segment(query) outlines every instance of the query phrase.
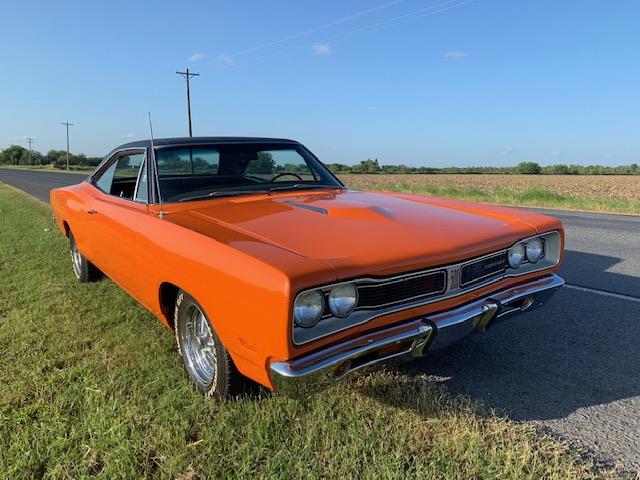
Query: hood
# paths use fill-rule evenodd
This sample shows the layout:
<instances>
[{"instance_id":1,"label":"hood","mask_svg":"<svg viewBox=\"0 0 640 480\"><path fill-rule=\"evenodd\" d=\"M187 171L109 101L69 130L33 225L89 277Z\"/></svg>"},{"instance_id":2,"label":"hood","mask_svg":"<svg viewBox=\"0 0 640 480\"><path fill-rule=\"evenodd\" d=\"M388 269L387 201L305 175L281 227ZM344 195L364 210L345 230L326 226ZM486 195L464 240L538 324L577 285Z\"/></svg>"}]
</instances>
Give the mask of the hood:
<instances>
[{"instance_id":1,"label":"hood","mask_svg":"<svg viewBox=\"0 0 640 480\"><path fill-rule=\"evenodd\" d=\"M268 197L237 197L204 202L168 216L189 229L190 218L200 232L216 238L221 230L230 230L308 258L321 260L333 267L340 279L367 273L371 275L386 274L455 262L507 247L519 239L538 233L530 218L536 214L510 209L418 195L375 193L346 190L307 194L281 194ZM203 225L212 225L209 231L203 231ZM529 222L522 220L529 217Z\"/></svg>"}]
</instances>

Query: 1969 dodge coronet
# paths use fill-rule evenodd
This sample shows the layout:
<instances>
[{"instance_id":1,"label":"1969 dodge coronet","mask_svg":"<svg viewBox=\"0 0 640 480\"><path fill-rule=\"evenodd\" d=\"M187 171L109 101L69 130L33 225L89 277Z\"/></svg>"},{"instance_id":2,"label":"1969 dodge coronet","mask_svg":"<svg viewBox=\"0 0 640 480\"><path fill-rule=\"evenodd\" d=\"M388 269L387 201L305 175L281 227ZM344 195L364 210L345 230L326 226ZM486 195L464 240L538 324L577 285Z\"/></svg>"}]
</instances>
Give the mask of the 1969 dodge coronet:
<instances>
[{"instance_id":1,"label":"1969 dodge coronet","mask_svg":"<svg viewBox=\"0 0 640 480\"><path fill-rule=\"evenodd\" d=\"M244 377L295 397L307 395L355 373L389 361L417 358L518 313L540 307L563 282L555 273L563 257L563 228L558 220L531 212L411 194L362 192L348 189L304 146L290 139L201 137L140 141L117 147L83 183L51 191L51 204L58 227L69 238L73 271L82 283L106 274L174 331L188 377L203 394L223 397L234 393Z\"/></svg>"}]
</instances>

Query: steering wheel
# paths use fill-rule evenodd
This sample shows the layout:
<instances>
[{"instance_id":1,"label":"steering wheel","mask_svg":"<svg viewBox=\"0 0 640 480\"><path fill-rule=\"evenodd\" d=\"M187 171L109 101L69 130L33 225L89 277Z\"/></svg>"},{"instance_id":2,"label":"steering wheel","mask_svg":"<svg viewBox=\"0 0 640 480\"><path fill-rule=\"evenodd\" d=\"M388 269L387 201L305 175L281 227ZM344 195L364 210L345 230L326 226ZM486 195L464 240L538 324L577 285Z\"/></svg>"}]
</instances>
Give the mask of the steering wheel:
<instances>
[{"instance_id":1,"label":"steering wheel","mask_svg":"<svg viewBox=\"0 0 640 480\"><path fill-rule=\"evenodd\" d=\"M284 172L282 173L277 175L270 179L269 182L272 182L281 177L286 176L292 176L297 178L298 180L303 181L304 181L302 177L301 177L297 174L290 172Z\"/></svg>"}]
</instances>

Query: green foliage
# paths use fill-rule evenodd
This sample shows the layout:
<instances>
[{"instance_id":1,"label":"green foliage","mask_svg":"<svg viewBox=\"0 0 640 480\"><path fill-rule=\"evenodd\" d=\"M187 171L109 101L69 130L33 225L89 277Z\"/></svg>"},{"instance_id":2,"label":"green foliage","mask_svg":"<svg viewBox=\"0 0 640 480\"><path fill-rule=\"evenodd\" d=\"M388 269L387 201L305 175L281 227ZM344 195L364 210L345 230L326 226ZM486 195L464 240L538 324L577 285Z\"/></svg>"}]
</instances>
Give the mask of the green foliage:
<instances>
[{"instance_id":1,"label":"green foliage","mask_svg":"<svg viewBox=\"0 0 640 480\"><path fill-rule=\"evenodd\" d=\"M565 164L557 164L546 166L541 166L535 162L523 162L514 167L451 167L439 168L423 166L417 167L402 165L380 165L378 159L367 159L353 165L336 163L326 165L333 173L378 174L529 174L570 175L640 175L640 167L636 162L629 165L612 166ZM273 174L286 171L291 173L308 174L309 170L305 166L293 165L278 166L269 152L259 152L257 160L252 161L248 167L246 173L251 174ZM28 149L17 145L13 145L0 151L0 165L28 165L29 154ZM66 164L66 150L51 150L44 155L37 151L32 152L31 165L52 165L58 168L64 168ZM83 154L69 154L69 164L73 167L96 167L103 158L97 157L87 157ZM194 165L197 161L196 169L208 170L212 168L205 160L194 157ZM175 169L180 170L177 164Z\"/></svg>"},{"instance_id":2,"label":"green foliage","mask_svg":"<svg viewBox=\"0 0 640 480\"><path fill-rule=\"evenodd\" d=\"M535 162L520 162L516 167L516 172L522 174L541 174L542 170L539 164Z\"/></svg>"},{"instance_id":3,"label":"green foliage","mask_svg":"<svg viewBox=\"0 0 640 480\"><path fill-rule=\"evenodd\" d=\"M46 155L34 150L31 156L31 166L46 165L52 165L59 168L66 167L66 150L50 150ZM9 147L0 151L0 165L29 165L29 150L21 146L15 145ZM98 157L87 157L83 154L69 154L69 165L75 167L95 167L103 159Z\"/></svg>"},{"instance_id":4,"label":"green foliage","mask_svg":"<svg viewBox=\"0 0 640 480\"><path fill-rule=\"evenodd\" d=\"M23 147L16 145L12 145L4 150L0 151L0 164L20 165L21 164L28 165L29 151Z\"/></svg>"},{"instance_id":5,"label":"green foliage","mask_svg":"<svg viewBox=\"0 0 640 480\"><path fill-rule=\"evenodd\" d=\"M245 172L247 174L258 174L256 175L265 174L273 174L276 170L276 163L274 159L272 154L268 152L258 152L257 159L250 161L247 166Z\"/></svg>"},{"instance_id":6,"label":"green foliage","mask_svg":"<svg viewBox=\"0 0 640 480\"><path fill-rule=\"evenodd\" d=\"M344 164L336 163L325 165L334 173L350 173L352 167L348 165Z\"/></svg>"},{"instance_id":7,"label":"green foliage","mask_svg":"<svg viewBox=\"0 0 640 480\"><path fill-rule=\"evenodd\" d=\"M69 166L88 167L94 167L98 165L103 158L97 157L87 157L83 154L75 154L69 153ZM66 150L50 150L43 158L47 164L51 164L58 168L62 168L66 166L66 159L67 155Z\"/></svg>"},{"instance_id":8,"label":"green foliage","mask_svg":"<svg viewBox=\"0 0 640 480\"><path fill-rule=\"evenodd\" d=\"M446 167L442 168L428 167L415 167L404 165L379 165L377 160L369 159L354 165L349 165L336 163L327 165L332 172L337 174L346 173L362 174L366 173L397 174L536 174L559 175L640 175L640 166L635 163L630 165L614 166L588 165L590 166L558 164L543 167L535 162L523 162L514 167Z\"/></svg>"},{"instance_id":9,"label":"green foliage","mask_svg":"<svg viewBox=\"0 0 640 480\"><path fill-rule=\"evenodd\" d=\"M382 170L379 164L377 159L371 160L373 159L367 159L351 167L351 173L380 173Z\"/></svg>"}]
</instances>

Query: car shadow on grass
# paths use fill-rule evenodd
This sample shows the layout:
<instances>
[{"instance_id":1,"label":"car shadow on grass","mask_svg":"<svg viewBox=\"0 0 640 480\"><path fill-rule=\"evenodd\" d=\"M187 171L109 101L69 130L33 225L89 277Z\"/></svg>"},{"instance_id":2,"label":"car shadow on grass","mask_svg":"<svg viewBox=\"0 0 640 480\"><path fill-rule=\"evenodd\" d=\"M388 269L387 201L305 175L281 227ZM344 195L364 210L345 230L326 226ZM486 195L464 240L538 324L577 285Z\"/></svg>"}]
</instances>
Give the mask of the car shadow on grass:
<instances>
[{"instance_id":1,"label":"car shadow on grass","mask_svg":"<svg viewBox=\"0 0 640 480\"><path fill-rule=\"evenodd\" d=\"M632 398L640 394L640 303L623 299L598 295L564 287L542 308L505 321L483 334L475 334L448 349L430 354L421 361L397 367L402 372L411 375L429 375L437 382L446 385L450 392L463 394L482 401L486 406L500 410L517 420L545 420L563 418L581 408ZM577 265L582 275L597 275L613 285L623 280L628 287L632 283L640 293L640 278L607 272L608 268L618 262L618 258L568 251L565 260L567 266ZM387 401L384 395L369 391L383 402Z\"/></svg>"}]
</instances>

